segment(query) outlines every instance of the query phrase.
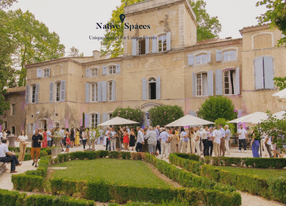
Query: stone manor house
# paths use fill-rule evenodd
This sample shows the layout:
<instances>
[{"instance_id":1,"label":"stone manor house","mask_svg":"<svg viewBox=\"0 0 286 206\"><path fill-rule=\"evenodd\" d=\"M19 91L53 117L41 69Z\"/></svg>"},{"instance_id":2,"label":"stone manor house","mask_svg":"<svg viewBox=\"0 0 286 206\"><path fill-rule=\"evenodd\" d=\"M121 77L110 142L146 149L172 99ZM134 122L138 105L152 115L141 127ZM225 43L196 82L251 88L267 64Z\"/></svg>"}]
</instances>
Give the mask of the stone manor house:
<instances>
[{"instance_id":1,"label":"stone manor house","mask_svg":"<svg viewBox=\"0 0 286 206\"><path fill-rule=\"evenodd\" d=\"M246 27L240 30L242 38L236 39L229 38L223 39L213 39L197 43L196 18L188 0L146 0L146 1L125 7L125 23L132 25L149 25L150 29L124 29L124 53L121 57L109 58L100 55L99 51L94 51L92 56L87 57L65 58L27 65L27 76L26 87L9 89L6 98L11 104L11 109L4 114L2 129L7 128L18 135L23 128L30 136L35 128L74 127L81 127L84 121L86 127L93 127L109 119L113 111L118 107L140 108L146 113L145 124L148 124L148 110L157 105L180 105L186 114L196 115L201 105L209 96L222 95L231 99L238 111L239 116L248 114L257 111L269 111L276 112L281 110L282 103L271 96L278 90L274 87L273 76L286 76L285 61L286 51L285 47L274 47L282 36L280 30L270 30L268 25Z\"/></svg>"}]
</instances>

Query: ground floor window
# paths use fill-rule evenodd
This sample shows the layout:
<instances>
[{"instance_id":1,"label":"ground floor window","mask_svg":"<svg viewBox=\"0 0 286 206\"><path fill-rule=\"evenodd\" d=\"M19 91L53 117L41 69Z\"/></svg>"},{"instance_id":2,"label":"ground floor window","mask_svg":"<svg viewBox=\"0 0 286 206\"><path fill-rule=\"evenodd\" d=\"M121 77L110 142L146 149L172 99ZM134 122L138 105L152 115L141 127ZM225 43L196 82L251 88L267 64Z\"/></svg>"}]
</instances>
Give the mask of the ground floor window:
<instances>
[{"instance_id":1,"label":"ground floor window","mask_svg":"<svg viewBox=\"0 0 286 206\"><path fill-rule=\"evenodd\" d=\"M16 130L15 126L11 126L11 132L14 136L15 134Z\"/></svg>"},{"instance_id":2,"label":"ground floor window","mask_svg":"<svg viewBox=\"0 0 286 206\"><path fill-rule=\"evenodd\" d=\"M207 96L208 94L208 86L207 77L207 73L199 73L201 74L197 74L196 79L196 95L199 96Z\"/></svg>"},{"instance_id":3,"label":"ground floor window","mask_svg":"<svg viewBox=\"0 0 286 206\"><path fill-rule=\"evenodd\" d=\"M91 114L91 123L90 127L92 128L96 128L97 126L97 114Z\"/></svg>"}]
</instances>

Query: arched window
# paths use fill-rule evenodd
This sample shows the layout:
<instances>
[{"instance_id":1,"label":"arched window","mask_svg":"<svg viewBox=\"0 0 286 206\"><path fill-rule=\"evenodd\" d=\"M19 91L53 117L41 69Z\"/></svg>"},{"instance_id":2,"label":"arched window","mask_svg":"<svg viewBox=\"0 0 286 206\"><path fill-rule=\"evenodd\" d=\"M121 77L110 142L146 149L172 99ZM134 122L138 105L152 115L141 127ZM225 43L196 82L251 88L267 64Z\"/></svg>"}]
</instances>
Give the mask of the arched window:
<instances>
[{"instance_id":1,"label":"arched window","mask_svg":"<svg viewBox=\"0 0 286 206\"><path fill-rule=\"evenodd\" d=\"M231 51L226 51L223 53L224 61L229 61L236 60L236 51L234 50L229 50Z\"/></svg>"},{"instance_id":2,"label":"arched window","mask_svg":"<svg viewBox=\"0 0 286 206\"><path fill-rule=\"evenodd\" d=\"M14 136L15 134L16 130L15 126L11 126L11 132Z\"/></svg>"},{"instance_id":3,"label":"arched window","mask_svg":"<svg viewBox=\"0 0 286 206\"><path fill-rule=\"evenodd\" d=\"M90 94L91 100L91 102L97 102L98 100L98 88L97 83L92 83L91 85L90 83L90 88L91 96Z\"/></svg>"},{"instance_id":4,"label":"arched window","mask_svg":"<svg viewBox=\"0 0 286 206\"><path fill-rule=\"evenodd\" d=\"M207 96L208 94L208 84L207 73L198 73L200 74L196 74L196 96Z\"/></svg>"},{"instance_id":5,"label":"arched window","mask_svg":"<svg viewBox=\"0 0 286 206\"><path fill-rule=\"evenodd\" d=\"M151 100L156 99L156 79L153 77L151 77L148 81L148 91L149 99Z\"/></svg>"},{"instance_id":6,"label":"arched window","mask_svg":"<svg viewBox=\"0 0 286 206\"><path fill-rule=\"evenodd\" d=\"M109 67L109 74L116 74L116 66L114 65L110 66Z\"/></svg>"},{"instance_id":7,"label":"arched window","mask_svg":"<svg viewBox=\"0 0 286 206\"><path fill-rule=\"evenodd\" d=\"M164 35L158 36L158 52L162 52L167 51L167 38L165 34Z\"/></svg>"},{"instance_id":8,"label":"arched window","mask_svg":"<svg viewBox=\"0 0 286 206\"><path fill-rule=\"evenodd\" d=\"M108 100L111 101L115 101L116 95L115 81L113 80L109 81L108 81L107 87L108 85Z\"/></svg>"},{"instance_id":9,"label":"arched window","mask_svg":"<svg viewBox=\"0 0 286 206\"><path fill-rule=\"evenodd\" d=\"M94 77L98 75L98 69L96 68L94 68L90 70L91 72L91 76Z\"/></svg>"},{"instance_id":10,"label":"arched window","mask_svg":"<svg viewBox=\"0 0 286 206\"><path fill-rule=\"evenodd\" d=\"M91 118L90 125L91 123L90 128L96 128L97 126L97 114L91 114L90 117Z\"/></svg>"}]
</instances>

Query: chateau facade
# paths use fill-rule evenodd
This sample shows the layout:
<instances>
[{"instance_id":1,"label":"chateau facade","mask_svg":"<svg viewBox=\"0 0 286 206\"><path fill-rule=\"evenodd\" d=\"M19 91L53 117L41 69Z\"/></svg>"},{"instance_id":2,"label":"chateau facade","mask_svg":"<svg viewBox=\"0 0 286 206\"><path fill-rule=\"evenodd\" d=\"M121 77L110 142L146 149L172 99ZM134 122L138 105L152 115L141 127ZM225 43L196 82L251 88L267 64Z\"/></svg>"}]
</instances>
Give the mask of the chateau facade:
<instances>
[{"instance_id":1,"label":"chateau facade","mask_svg":"<svg viewBox=\"0 0 286 206\"><path fill-rule=\"evenodd\" d=\"M156 105L180 105L186 114L196 115L201 105L209 96L222 95L231 99L240 117L253 112L269 110L276 113L281 110L282 103L271 96L278 90L274 87L273 76L286 76L286 64L283 59L286 55L286 47L274 47L282 36L280 30L269 30L269 25L247 27L240 30L242 38L236 39L214 39L201 42L197 42L197 29L196 17L190 5L188 0L147 0L127 7L124 12L126 17L124 23L131 25L148 25L147 29L124 29L124 52L121 57L113 58L106 58L100 55L98 51L94 51L92 57L65 58L27 65L27 79L25 88L9 89L7 96L12 105L15 101L22 117L12 115L12 106L10 111L6 111L2 127L11 129L13 125L17 135L24 128L30 136L35 128L74 127L86 126L93 127L109 119L113 111L118 107L140 108L146 113L145 124L148 117L148 110ZM22 95L22 100L14 100Z\"/></svg>"}]
</instances>

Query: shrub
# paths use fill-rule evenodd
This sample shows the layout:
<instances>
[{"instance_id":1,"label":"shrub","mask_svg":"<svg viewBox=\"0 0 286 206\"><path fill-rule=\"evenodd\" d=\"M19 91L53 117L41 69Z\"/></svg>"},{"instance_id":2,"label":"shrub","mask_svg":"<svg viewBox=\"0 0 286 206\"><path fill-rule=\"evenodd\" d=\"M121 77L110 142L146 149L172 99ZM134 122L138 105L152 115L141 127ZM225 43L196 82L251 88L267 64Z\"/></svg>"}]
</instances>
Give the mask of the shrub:
<instances>
[{"instance_id":1,"label":"shrub","mask_svg":"<svg viewBox=\"0 0 286 206\"><path fill-rule=\"evenodd\" d=\"M131 156L130 152L120 152L120 157L121 155L122 159L130 159L131 157Z\"/></svg>"},{"instance_id":2,"label":"shrub","mask_svg":"<svg viewBox=\"0 0 286 206\"><path fill-rule=\"evenodd\" d=\"M112 158L118 158L119 157L119 153L116 151L112 151L109 153L109 157Z\"/></svg>"},{"instance_id":3,"label":"shrub","mask_svg":"<svg viewBox=\"0 0 286 206\"><path fill-rule=\"evenodd\" d=\"M36 190L40 191L41 193L44 189L44 178L40 176L32 175L20 174L16 174L18 175L12 175L13 188L16 190L28 191L29 192Z\"/></svg>"}]
</instances>

